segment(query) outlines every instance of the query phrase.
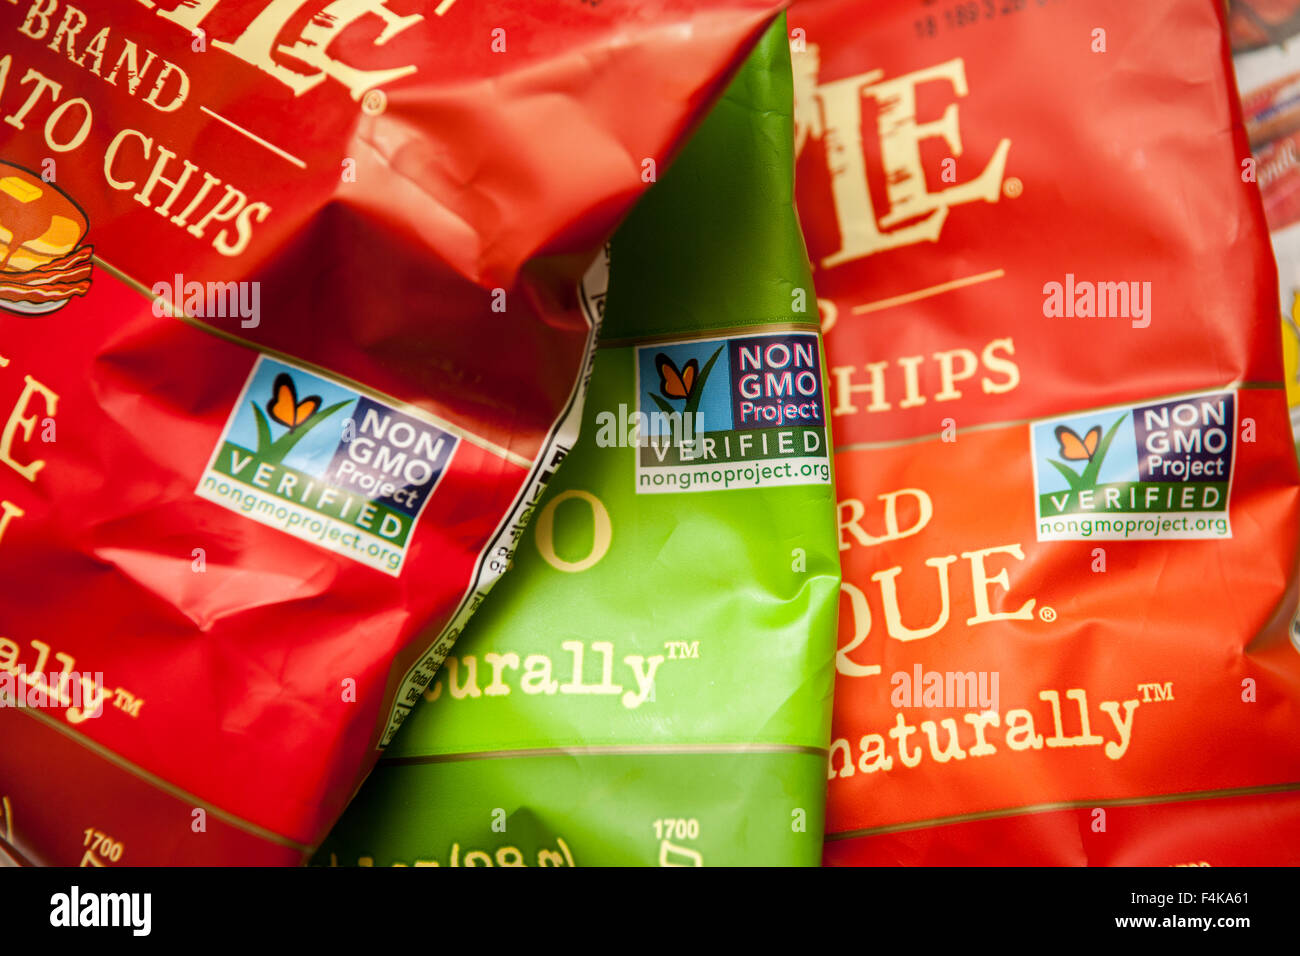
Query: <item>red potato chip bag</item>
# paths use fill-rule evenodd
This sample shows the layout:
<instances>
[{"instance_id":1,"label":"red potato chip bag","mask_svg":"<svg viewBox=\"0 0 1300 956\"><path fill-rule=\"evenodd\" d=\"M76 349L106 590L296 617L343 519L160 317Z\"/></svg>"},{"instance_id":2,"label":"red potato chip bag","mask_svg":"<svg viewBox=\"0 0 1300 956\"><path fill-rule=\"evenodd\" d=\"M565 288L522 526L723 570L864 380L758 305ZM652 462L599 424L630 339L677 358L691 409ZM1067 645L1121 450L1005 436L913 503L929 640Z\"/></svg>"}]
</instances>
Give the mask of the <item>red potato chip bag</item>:
<instances>
[{"instance_id":1,"label":"red potato chip bag","mask_svg":"<svg viewBox=\"0 0 1300 956\"><path fill-rule=\"evenodd\" d=\"M44 864L291 863L303 861L341 811L510 557L534 503L574 440L603 292L602 242L720 92L776 11L766 1L644 2L634 10L566 5L537 16L508 4L366 0L73 3L23 0L0 5L0 576L0 840L13 860Z\"/></svg>"},{"instance_id":2,"label":"red potato chip bag","mask_svg":"<svg viewBox=\"0 0 1300 956\"><path fill-rule=\"evenodd\" d=\"M1300 862L1300 659L1295 640L1297 479L1281 376L1274 269L1231 72L1221 6L1216 0L884 3L807 0L789 12L805 50L795 53L799 201L826 333L844 573L825 858L829 864L1251 864Z\"/></svg>"}]
</instances>

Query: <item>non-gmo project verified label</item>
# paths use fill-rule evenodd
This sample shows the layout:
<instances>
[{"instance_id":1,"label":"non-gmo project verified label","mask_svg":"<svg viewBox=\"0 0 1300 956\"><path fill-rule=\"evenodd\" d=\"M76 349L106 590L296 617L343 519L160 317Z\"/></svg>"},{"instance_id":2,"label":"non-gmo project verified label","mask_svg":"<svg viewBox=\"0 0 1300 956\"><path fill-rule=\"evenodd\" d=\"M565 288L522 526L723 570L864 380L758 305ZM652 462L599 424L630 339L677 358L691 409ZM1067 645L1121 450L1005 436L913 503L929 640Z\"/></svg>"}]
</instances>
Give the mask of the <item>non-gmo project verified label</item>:
<instances>
[{"instance_id":1,"label":"non-gmo project verified label","mask_svg":"<svg viewBox=\"0 0 1300 956\"><path fill-rule=\"evenodd\" d=\"M446 468L458 440L453 435L382 402L300 368L261 355L247 381L196 491L197 495L247 517L394 576L399 575L413 529Z\"/></svg>"},{"instance_id":2,"label":"non-gmo project verified label","mask_svg":"<svg viewBox=\"0 0 1300 956\"><path fill-rule=\"evenodd\" d=\"M1033 461L1038 540L1213 539L1231 537L1229 506L1236 421L1234 392L1213 392L1035 422L1030 427Z\"/></svg>"},{"instance_id":3,"label":"non-gmo project verified label","mask_svg":"<svg viewBox=\"0 0 1300 956\"><path fill-rule=\"evenodd\" d=\"M636 351L638 411L646 429L637 454L636 491L642 494L829 483L831 477L817 334L782 332L639 346Z\"/></svg>"}]
</instances>

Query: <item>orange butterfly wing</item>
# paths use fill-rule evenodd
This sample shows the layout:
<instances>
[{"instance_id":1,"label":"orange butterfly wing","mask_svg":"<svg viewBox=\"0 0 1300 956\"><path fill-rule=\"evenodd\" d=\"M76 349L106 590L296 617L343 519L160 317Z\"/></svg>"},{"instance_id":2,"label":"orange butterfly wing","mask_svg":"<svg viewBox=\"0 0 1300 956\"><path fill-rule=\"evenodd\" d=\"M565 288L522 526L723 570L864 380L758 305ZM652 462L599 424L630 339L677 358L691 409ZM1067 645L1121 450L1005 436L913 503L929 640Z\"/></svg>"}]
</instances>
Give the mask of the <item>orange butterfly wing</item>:
<instances>
[{"instance_id":1,"label":"orange butterfly wing","mask_svg":"<svg viewBox=\"0 0 1300 956\"><path fill-rule=\"evenodd\" d=\"M272 399L267 405L267 409L272 419L285 426L291 428L296 426L295 416L298 407L296 391L291 377L286 374L280 374L275 381L272 392Z\"/></svg>"},{"instance_id":2,"label":"orange butterfly wing","mask_svg":"<svg viewBox=\"0 0 1300 956\"><path fill-rule=\"evenodd\" d=\"M267 409L272 419L282 425L292 430L305 422L319 409L323 399L317 395L309 396L300 402L297 398L296 388L292 379L288 374L280 373L274 382L271 400L267 404Z\"/></svg>"},{"instance_id":3,"label":"orange butterfly wing","mask_svg":"<svg viewBox=\"0 0 1300 956\"><path fill-rule=\"evenodd\" d=\"M1055 431L1060 447L1059 453L1065 460L1083 461L1090 460L1095 452L1100 438L1100 426L1094 426L1082 440L1072 429L1065 426L1058 426Z\"/></svg>"},{"instance_id":4,"label":"orange butterfly wing","mask_svg":"<svg viewBox=\"0 0 1300 956\"><path fill-rule=\"evenodd\" d=\"M694 386L698 366L695 360L690 360L682 371L681 377L685 390L686 395L690 394Z\"/></svg>"},{"instance_id":5,"label":"orange butterfly wing","mask_svg":"<svg viewBox=\"0 0 1300 956\"><path fill-rule=\"evenodd\" d=\"M693 380L693 373L688 362L687 373L691 381L684 381L683 376L671 359L662 353L656 356L656 365L661 380L660 384L663 395L670 398L686 398L689 393L690 384Z\"/></svg>"},{"instance_id":6,"label":"orange butterfly wing","mask_svg":"<svg viewBox=\"0 0 1300 956\"><path fill-rule=\"evenodd\" d=\"M302 424L314 414L321 407L322 399L318 396L310 396L301 401L297 406L294 418L294 428Z\"/></svg>"}]
</instances>

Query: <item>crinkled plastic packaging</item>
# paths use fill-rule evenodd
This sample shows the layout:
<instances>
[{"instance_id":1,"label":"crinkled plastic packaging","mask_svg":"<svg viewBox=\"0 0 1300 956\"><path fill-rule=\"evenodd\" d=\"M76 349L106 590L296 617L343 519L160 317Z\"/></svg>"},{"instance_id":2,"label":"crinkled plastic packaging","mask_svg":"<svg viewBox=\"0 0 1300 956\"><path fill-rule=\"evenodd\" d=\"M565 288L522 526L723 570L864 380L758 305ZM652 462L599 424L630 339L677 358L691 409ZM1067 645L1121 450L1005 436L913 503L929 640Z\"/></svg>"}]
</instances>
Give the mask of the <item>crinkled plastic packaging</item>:
<instances>
[{"instance_id":1,"label":"crinkled plastic packaging","mask_svg":"<svg viewBox=\"0 0 1300 956\"><path fill-rule=\"evenodd\" d=\"M510 4L380 0L328 4L216 1L94 4L23 0L0 8L0 543L0 840L13 860L46 864L301 863L323 838L512 556L520 531L575 439L604 281L600 251L613 228L703 115L775 13L769 3L733 1L556 7L541 18Z\"/></svg>"},{"instance_id":2,"label":"crinkled plastic packaging","mask_svg":"<svg viewBox=\"0 0 1300 956\"><path fill-rule=\"evenodd\" d=\"M839 575L820 345L806 257L793 206L790 58L782 22L760 44L682 154L638 205L611 242L609 297L579 442L549 487L506 575L316 858L325 865L815 865L820 859L835 620Z\"/></svg>"},{"instance_id":3,"label":"crinkled plastic packaging","mask_svg":"<svg viewBox=\"0 0 1300 956\"><path fill-rule=\"evenodd\" d=\"M1076 864L1171 865L1297 863L1300 844L1300 658L1295 643L1297 479L1282 380L1274 268L1228 57L1221 3L1211 0L956 4L811 0L794 4L789 25L805 32L806 50L795 54L798 198L826 332L843 572L825 859L830 864Z\"/></svg>"}]
</instances>

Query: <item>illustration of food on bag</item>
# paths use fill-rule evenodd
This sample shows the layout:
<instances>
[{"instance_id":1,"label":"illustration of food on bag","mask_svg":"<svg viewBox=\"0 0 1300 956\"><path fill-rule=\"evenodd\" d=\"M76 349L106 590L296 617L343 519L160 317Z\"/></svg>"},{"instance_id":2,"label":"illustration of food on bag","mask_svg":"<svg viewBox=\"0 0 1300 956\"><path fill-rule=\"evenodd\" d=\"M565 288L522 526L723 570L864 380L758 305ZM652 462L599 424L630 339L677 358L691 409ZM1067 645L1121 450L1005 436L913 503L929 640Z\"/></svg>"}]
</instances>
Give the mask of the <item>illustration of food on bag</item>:
<instances>
[{"instance_id":1,"label":"illustration of food on bag","mask_svg":"<svg viewBox=\"0 0 1300 956\"><path fill-rule=\"evenodd\" d=\"M818 340L814 333L782 332L644 346L637 349L639 408L634 422L640 435L636 479L638 493L661 493L831 482Z\"/></svg>"},{"instance_id":2,"label":"illustration of food on bag","mask_svg":"<svg viewBox=\"0 0 1300 956\"><path fill-rule=\"evenodd\" d=\"M26 168L0 161L0 310L27 315L50 313L60 309L74 296L85 296L91 284L93 247L81 244L89 225L87 216L77 203L55 186Z\"/></svg>"}]
</instances>

